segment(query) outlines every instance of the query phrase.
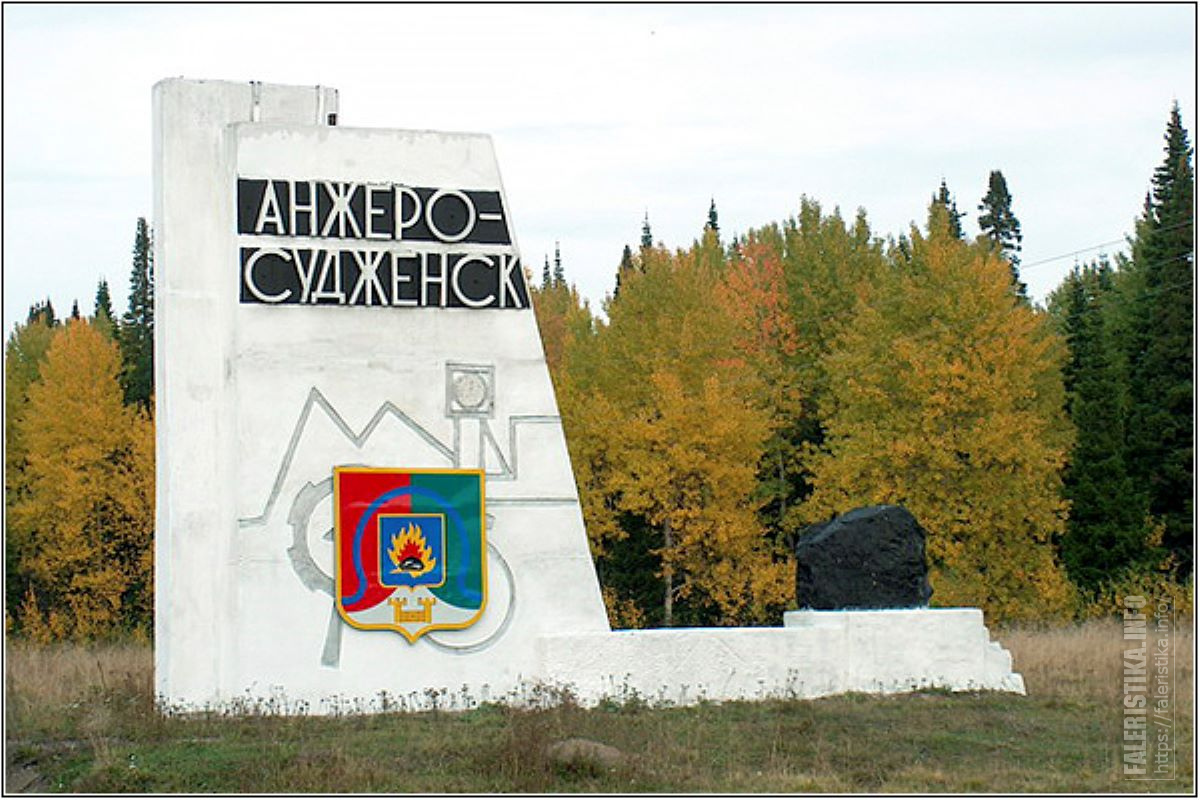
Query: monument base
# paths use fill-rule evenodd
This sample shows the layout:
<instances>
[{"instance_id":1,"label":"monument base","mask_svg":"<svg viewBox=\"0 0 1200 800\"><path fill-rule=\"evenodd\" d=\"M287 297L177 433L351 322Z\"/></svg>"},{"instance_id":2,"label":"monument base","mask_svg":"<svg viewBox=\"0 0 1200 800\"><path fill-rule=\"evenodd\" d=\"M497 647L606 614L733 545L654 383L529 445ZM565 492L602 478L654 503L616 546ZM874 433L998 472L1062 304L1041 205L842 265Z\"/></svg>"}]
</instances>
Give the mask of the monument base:
<instances>
[{"instance_id":1,"label":"monument base","mask_svg":"<svg viewBox=\"0 0 1200 800\"><path fill-rule=\"evenodd\" d=\"M726 700L808 699L844 693L891 694L934 688L951 691L993 691L1025 694L1025 681L1013 669L1013 657L990 638L979 608L915 608L872 610L799 610L785 613L783 627L665 628L654 630L551 634L534 638L533 671L481 684L466 681L451 687L401 679L365 698L348 691L329 698L313 686L273 687L269 697L256 697L256 687L248 687L234 698L216 698L208 703L166 703L164 710L180 712L214 709L252 712L265 709L278 714L357 714L381 711L466 710L482 703L528 706L552 705L567 699L584 706L640 700L653 705L689 705Z\"/></svg>"},{"instance_id":2,"label":"monument base","mask_svg":"<svg viewBox=\"0 0 1200 800\"><path fill-rule=\"evenodd\" d=\"M344 693L334 697L318 696L311 686L293 696L283 687L276 687L270 698L256 698L250 686L234 700L203 704L237 711L312 714L469 709L485 701L518 706L546 706L569 699L584 706L639 700L655 705L681 706L735 700L808 699L852 692L885 695L927 689L958 691L998 691L1025 694L1023 676L1012 671L1011 654L991 640L980 610L973 608L883 610L787 611L782 628L712 628L635 630L547 635L535 638L534 671L479 685L392 685L367 698ZM168 710L183 712L201 710L196 703L167 703Z\"/></svg>"},{"instance_id":3,"label":"monument base","mask_svg":"<svg viewBox=\"0 0 1200 800\"><path fill-rule=\"evenodd\" d=\"M795 611L785 613L783 628L735 628L638 630L542 637L539 643L544 674L553 682L566 685L582 705L593 705L607 698L617 700L639 697L651 701L683 706L705 701L811 698L850 692L885 694L933 688L955 691L988 690L1025 694L1023 677L1012 671L1011 655L990 639L979 608L922 609Z\"/></svg>"}]
</instances>

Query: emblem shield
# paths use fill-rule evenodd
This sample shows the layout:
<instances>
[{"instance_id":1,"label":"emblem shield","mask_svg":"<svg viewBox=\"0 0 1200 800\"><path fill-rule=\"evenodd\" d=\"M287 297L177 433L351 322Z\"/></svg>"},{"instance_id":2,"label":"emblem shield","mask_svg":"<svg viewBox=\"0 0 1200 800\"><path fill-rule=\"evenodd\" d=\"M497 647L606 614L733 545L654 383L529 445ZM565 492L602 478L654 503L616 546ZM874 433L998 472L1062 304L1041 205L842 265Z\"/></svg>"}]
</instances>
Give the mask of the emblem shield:
<instances>
[{"instance_id":1,"label":"emblem shield","mask_svg":"<svg viewBox=\"0 0 1200 800\"><path fill-rule=\"evenodd\" d=\"M365 630L394 630L411 643L429 631L466 628L478 621L486 606L487 577L483 472L478 470L423 470L341 467L334 469L336 603L339 614L350 626Z\"/></svg>"}]
</instances>

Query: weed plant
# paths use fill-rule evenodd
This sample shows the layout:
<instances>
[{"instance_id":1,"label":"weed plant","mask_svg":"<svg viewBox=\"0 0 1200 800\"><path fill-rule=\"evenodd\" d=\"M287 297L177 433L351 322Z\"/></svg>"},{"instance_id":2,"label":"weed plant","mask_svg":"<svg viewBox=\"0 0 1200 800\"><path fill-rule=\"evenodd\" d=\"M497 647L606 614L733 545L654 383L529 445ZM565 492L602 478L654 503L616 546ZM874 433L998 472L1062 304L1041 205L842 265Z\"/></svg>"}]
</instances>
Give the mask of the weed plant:
<instances>
[{"instance_id":1,"label":"weed plant","mask_svg":"<svg viewBox=\"0 0 1200 800\"><path fill-rule=\"evenodd\" d=\"M1098 620L1060 629L1017 628L996 633L1027 682L1028 696L981 692L920 691L894 696L845 695L814 700L713 703L670 709L631 695L584 710L562 691L543 686L521 707L486 702L464 711L447 711L451 696L436 710L406 713L404 699L382 696L369 705L383 712L363 713L350 702L311 713L281 697L253 698L219 711L164 716L153 702L151 650L145 645L47 646L8 642L6 665L6 791L261 793L551 793L686 792L690 793L907 792L1193 792L1194 783L1192 715L1194 669L1190 620L1177 631L1177 780L1136 783L1122 780L1120 764L1121 637L1119 623ZM548 753L552 744L574 737L617 747L625 756L617 766L557 763Z\"/></svg>"}]
</instances>

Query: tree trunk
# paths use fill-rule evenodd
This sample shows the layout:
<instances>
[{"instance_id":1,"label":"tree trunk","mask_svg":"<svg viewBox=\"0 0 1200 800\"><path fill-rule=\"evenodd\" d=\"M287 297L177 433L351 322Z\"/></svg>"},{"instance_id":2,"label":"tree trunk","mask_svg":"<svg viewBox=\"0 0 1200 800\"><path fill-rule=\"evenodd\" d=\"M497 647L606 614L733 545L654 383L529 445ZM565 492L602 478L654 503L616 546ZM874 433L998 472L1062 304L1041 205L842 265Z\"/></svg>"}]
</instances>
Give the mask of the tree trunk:
<instances>
[{"instance_id":1,"label":"tree trunk","mask_svg":"<svg viewBox=\"0 0 1200 800\"><path fill-rule=\"evenodd\" d=\"M663 576L665 585L664 596L664 627L673 627L673 595L674 591L673 572L673 567L669 561L673 544L673 534L669 520L663 525L664 541Z\"/></svg>"},{"instance_id":2,"label":"tree trunk","mask_svg":"<svg viewBox=\"0 0 1200 800\"><path fill-rule=\"evenodd\" d=\"M785 464L782 441L778 451L778 459L779 499L779 515L778 520L779 530L781 534L784 529L784 523L786 511L787 485L785 481Z\"/></svg>"}]
</instances>

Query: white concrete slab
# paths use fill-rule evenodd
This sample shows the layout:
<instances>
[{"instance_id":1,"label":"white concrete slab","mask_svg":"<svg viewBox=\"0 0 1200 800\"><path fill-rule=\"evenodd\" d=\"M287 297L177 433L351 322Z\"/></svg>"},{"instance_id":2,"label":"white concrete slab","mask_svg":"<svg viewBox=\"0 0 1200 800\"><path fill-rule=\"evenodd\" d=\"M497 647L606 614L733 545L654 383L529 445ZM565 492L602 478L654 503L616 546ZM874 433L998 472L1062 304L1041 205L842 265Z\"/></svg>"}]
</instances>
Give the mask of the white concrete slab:
<instances>
[{"instance_id":1,"label":"white concrete slab","mask_svg":"<svg viewBox=\"0 0 1200 800\"><path fill-rule=\"evenodd\" d=\"M1012 673L1009 654L990 641L979 609L911 609L870 611L788 611L783 628L745 628L620 631L604 634L547 636L540 641L545 673L552 682L569 686L583 704L592 705L606 698L619 700L638 697L648 701L687 705L704 700L810 698L849 692L888 694L935 687L954 691L989 690L1024 693L1022 676Z\"/></svg>"}]
</instances>

